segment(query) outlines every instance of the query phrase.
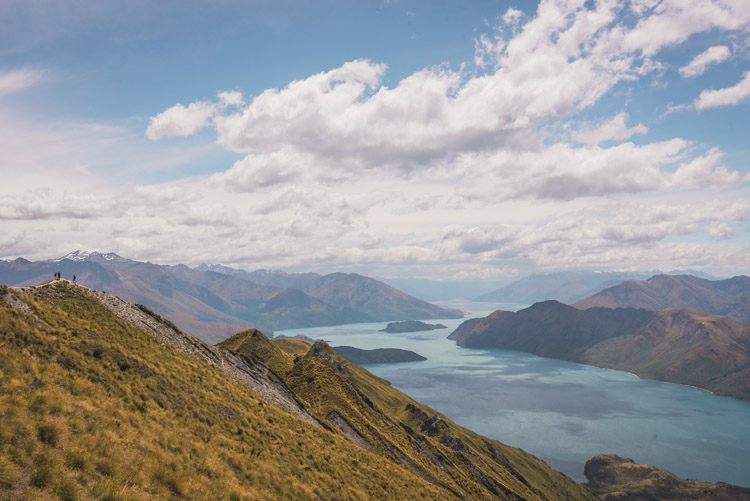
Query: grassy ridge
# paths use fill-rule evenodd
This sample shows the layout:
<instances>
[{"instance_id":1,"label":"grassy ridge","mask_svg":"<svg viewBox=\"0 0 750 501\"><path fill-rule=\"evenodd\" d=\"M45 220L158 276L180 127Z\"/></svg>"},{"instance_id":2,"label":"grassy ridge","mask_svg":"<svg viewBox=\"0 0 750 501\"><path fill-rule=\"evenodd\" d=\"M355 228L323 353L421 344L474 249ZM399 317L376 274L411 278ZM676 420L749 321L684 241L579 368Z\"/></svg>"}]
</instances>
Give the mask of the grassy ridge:
<instances>
[{"instance_id":1,"label":"grassy ridge","mask_svg":"<svg viewBox=\"0 0 750 501\"><path fill-rule=\"evenodd\" d=\"M19 296L32 314L0 302L0 499L258 499L280 498L299 499L411 498L428 499L449 498L449 494L389 461L354 446L342 436L316 428L257 398L250 389L205 363L179 353L117 317L69 285L50 286L47 299ZM3 287L0 296L14 293Z\"/></svg>"}]
</instances>

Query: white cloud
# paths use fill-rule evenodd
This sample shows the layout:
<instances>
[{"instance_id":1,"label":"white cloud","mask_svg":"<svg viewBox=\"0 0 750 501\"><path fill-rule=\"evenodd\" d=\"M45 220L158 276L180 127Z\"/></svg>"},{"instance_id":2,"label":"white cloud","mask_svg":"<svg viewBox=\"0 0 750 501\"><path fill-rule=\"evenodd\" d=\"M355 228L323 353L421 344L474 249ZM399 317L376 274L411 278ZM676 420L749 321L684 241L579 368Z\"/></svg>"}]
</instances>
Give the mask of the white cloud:
<instances>
[{"instance_id":1,"label":"white cloud","mask_svg":"<svg viewBox=\"0 0 750 501\"><path fill-rule=\"evenodd\" d=\"M694 34L708 31L712 29L733 30L747 29L750 24L750 11L744 1L738 0L692 0L688 2L681 0L664 0L655 5L651 2L636 2L638 14L649 14L641 19L631 31L621 31L623 36L615 37L625 50L640 51L646 56L653 56L663 48L683 42Z\"/></svg>"},{"instance_id":2,"label":"white cloud","mask_svg":"<svg viewBox=\"0 0 750 501\"><path fill-rule=\"evenodd\" d=\"M233 166L233 173L254 171L260 184L281 178L269 175L270 167L285 149L309 165L334 165L354 173L367 169L399 169L406 171L449 160L465 153L500 148L521 136L533 137L533 128L594 104L618 82L636 79L662 66L651 57L663 47L684 40L692 34L716 28L733 29L746 25L750 15L732 4L701 2L694 7L680 2L665 1L656 6L642 2L632 8L645 16L631 28L621 23L617 17L622 7L614 1L601 1L590 7L586 3L541 1L536 16L517 29L511 39L505 40L500 29L494 37L480 35L476 42L476 65L493 68L487 73L474 74L454 71L444 66L430 67L408 76L391 88L381 85L386 66L365 60L356 60L329 71L298 80L281 89L268 89L242 106L240 95L231 102L240 107L235 111L220 111L228 101L222 96L219 103L196 102L194 111L178 105L153 118L148 137L188 134L214 122L220 143L230 151L254 154L244 162ZM629 129L622 113L589 134L578 134L577 139L591 144L609 140L621 141L648 129L640 123ZM523 17L514 8L506 12L506 25L514 26ZM280 167L271 168L275 173L306 170L301 165Z\"/></svg>"},{"instance_id":3,"label":"white cloud","mask_svg":"<svg viewBox=\"0 0 750 501\"><path fill-rule=\"evenodd\" d=\"M571 133L571 138L580 143L587 144L598 144L607 141L622 141L636 134L644 134L648 132L648 128L640 123L630 128L627 127L626 123L629 115L625 112L621 112L610 119L602 123L596 128L585 126Z\"/></svg>"},{"instance_id":4,"label":"white cloud","mask_svg":"<svg viewBox=\"0 0 750 501\"><path fill-rule=\"evenodd\" d=\"M688 163L675 173L670 173L670 167L687 156L688 143L681 138L639 146L632 143L625 143L607 148L593 146L577 148L565 143L557 143L536 150L526 151L506 149L489 154L465 154L458 157L454 163L428 171L427 175L451 180L457 184L456 195L468 201L485 201L497 199L532 198L558 200L569 200L585 197L691 188L720 182L727 184L738 180L739 175L717 164L722 152L713 149L708 159L701 162Z\"/></svg>"},{"instance_id":5,"label":"white cloud","mask_svg":"<svg viewBox=\"0 0 750 501\"><path fill-rule=\"evenodd\" d=\"M163 137L182 136L187 136L192 134L209 125L212 119L218 110L217 104L202 101L192 103L186 107L181 104L177 104L154 117L150 118L148 127L146 133L149 139L154 141Z\"/></svg>"},{"instance_id":6,"label":"white cloud","mask_svg":"<svg viewBox=\"0 0 750 501\"><path fill-rule=\"evenodd\" d=\"M705 230L707 234L711 237L715 239L722 239L729 240L734 237L734 228L728 224L724 222L713 222L706 225Z\"/></svg>"},{"instance_id":7,"label":"white cloud","mask_svg":"<svg viewBox=\"0 0 750 501\"><path fill-rule=\"evenodd\" d=\"M729 58L731 54L729 48L726 46L712 46L705 51L699 54L687 65L679 68L679 73L685 78L691 78L703 74L710 65L721 63Z\"/></svg>"},{"instance_id":8,"label":"white cloud","mask_svg":"<svg viewBox=\"0 0 750 501\"><path fill-rule=\"evenodd\" d=\"M707 187L713 189L725 188L740 181L740 176L738 172L729 170L719 162L725 154L717 148L712 148L706 155L692 159L691 161L681 164L672 177L670 184L673 188L682 189L694 189L703 187Z\"/></svg>"},{"instance_id":9,"label":"white cloud","mask_svg":"<svg viewBox=\"0 0 750 501\"><path fill-rule=\"evenodd\" d=\"M722 89L714 90L703 90L694 104L698 110L716 107L735 105L747 101L750 96L750 71L744 73L742 80L734 86Z\"/></svg>"},{"instance_id":10,"label":"white cloud","mask_svg":"<svg viewBox=\"0 0 750 501\"><path fill-rule=\"evenodd\" d=\"M224 106L240 106L245 104L242 93L238 91L222 91L217 94L220 101Z\"/></svg>"},{"instance_id":11,"label":"white cloud","mask_svg":"<svg viewBox=\"0 0 750 501\"><path fill-rule=\"evenodd\" d=\"M728 2L633 0L629 2L543 1L534 16L507 10L503 25L477 36L475 66L431 66L385 86L386 65L358 59L253 96L234 91L219 92L215 98L172 107L153 117L147 131L149 139L195 133L208 126L217 130L218 146L241 155L223 172L151 186L97 186L84 176L102 164L84 159L80 184L71 173L73 153L60 155L62 168L45 193L2 191L0 256L26 248L50 258L39 235L55 234L62 254L78 246L111 250L133 258L163 262L221 262L249 268L277 268L302 271L355 271L379 276L392 272L447 277L516 274L540 270L592 268L613 269L673 268L747 269L747 218L750 202L741 174L723 165L722 150L673 136L663 129L652 131L664 140L637 145L625 140L649 131L642 123L630 123L626 112L585 123L566 135L581 110L599 111L598 103L610 92L627 98L631 85L664 67L661 51L704 31L712 36L747 27L745 12ZM16 142L8 119L8 140L0 133L0 157ZM55 135L69 148L84 151L88 143ZM23 159L22 166L56 162L48 155ZM102 142L122 140L120 134L98 131ZM153 149L169 147L146 139L139 138ZM17 185L9 160L3 166ZM614 112L635 107L617 102ZM195 153L180 162L197 164ZM28 141L16 149L34 151ZM641 119L654 129L663 124Z\"/></svg>"},{"instance_id":12,"label":"white cloud","mask_svg":"<svg viewBox=\"0 0 750 501\"><path fill-rule=\"evenodd\" d=\"M516 25L523 16L523 12L517 9L510 7L502 17L504 22L509 25Z\"/></svg>"},{"instance_id":13,"label":"white cloud","mask_svg":"<svg viewBox=\"0 0 750 501\"><path fill-rule=\"evenodd\" d=\"M15 70L0 72L0 96L13 93L18 92L33 86L40 82L45 72L44 70L32 68L23 68Z\"/></svg>"}]
</instances>

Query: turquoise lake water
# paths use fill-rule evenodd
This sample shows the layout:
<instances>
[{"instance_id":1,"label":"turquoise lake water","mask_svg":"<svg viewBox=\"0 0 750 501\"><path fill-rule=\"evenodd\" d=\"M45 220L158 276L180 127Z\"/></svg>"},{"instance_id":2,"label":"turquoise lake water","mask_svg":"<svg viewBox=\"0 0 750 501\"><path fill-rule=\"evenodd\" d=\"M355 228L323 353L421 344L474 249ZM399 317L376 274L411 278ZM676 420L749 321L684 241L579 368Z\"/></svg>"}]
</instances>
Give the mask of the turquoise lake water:
<instances>
[{"instance_id":1,"label":"turquoise lake water","mask_svg":"<svg viewBox=\"0 0 750 501\"><path fill-rule=\"evenodd\" d=\"M316 339L324 339L333 346L347 345L365 349L382 347L408 349L427 357L427 361L402 364L367 365L367 369L418 401L434 408L461 425L507 444L519 447L542 458L552 467L584 483L583 467L587 459L600 453L612 453L669 470L681 477L715 482L720 481L750 487L750 402L714 395L696 388L636 378L627 373L549 359L515 351L460 348L446 338L464 319L427 321L446 325L448 329L400 334L378 332L387 322L289 330L282 332L287 335L303 334ZM437 303L471 312L466 318L483 316L496 309L516 310L526 305L461 302Z\"/></svg>"}]
</instances>

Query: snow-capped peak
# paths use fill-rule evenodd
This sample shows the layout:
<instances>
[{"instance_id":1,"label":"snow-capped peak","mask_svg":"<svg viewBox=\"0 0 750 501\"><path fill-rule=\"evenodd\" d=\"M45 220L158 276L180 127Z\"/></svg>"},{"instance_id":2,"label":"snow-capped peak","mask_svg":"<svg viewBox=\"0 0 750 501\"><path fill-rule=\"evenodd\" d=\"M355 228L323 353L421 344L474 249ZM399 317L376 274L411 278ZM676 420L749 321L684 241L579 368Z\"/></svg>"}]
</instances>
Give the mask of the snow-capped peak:
<instances>
[{"instance_id":1,"label":"snow-capped peak","mask_svg":"<svg viewBox=\"0 0 750 501\"><path fill-rule=\"evenodd\" d=\"M96 261L119 262L124 262L128 260L114 253L100 253L95 251L93 252L80 250L76 250L71 252L60 258L52 260L54 262L59 262L66 259L68 260L80 262L85 261Z\"/></svg>"}]
</instances>

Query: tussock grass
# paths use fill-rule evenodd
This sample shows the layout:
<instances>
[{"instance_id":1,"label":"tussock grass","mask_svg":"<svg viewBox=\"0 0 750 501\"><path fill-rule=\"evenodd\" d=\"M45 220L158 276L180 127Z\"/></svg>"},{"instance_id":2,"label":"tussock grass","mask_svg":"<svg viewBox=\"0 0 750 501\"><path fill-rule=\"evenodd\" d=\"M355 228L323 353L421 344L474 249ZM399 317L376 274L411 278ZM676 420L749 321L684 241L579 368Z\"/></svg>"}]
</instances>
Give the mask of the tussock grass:
<instances>
[{"instance_id":1,"label":"tussock grass","mask_svg":"<svg viewBox=\"0 0 750 501\"><path fill-rule=\"evenodd\" d=\"M216 368L183 355L123 321L72 285L56 284L38 291L36 298L18 295L34 313L29 315L0 302L0 499L29 500L62 499L68 500L233 499L353 499L358 498L419 499L444 499L451 495L384 458L357 448L342 436L315 427L258 398L249 388L235 381ZM11 290L1 287L0 295Z\"/></svg>"}]
</instances>

